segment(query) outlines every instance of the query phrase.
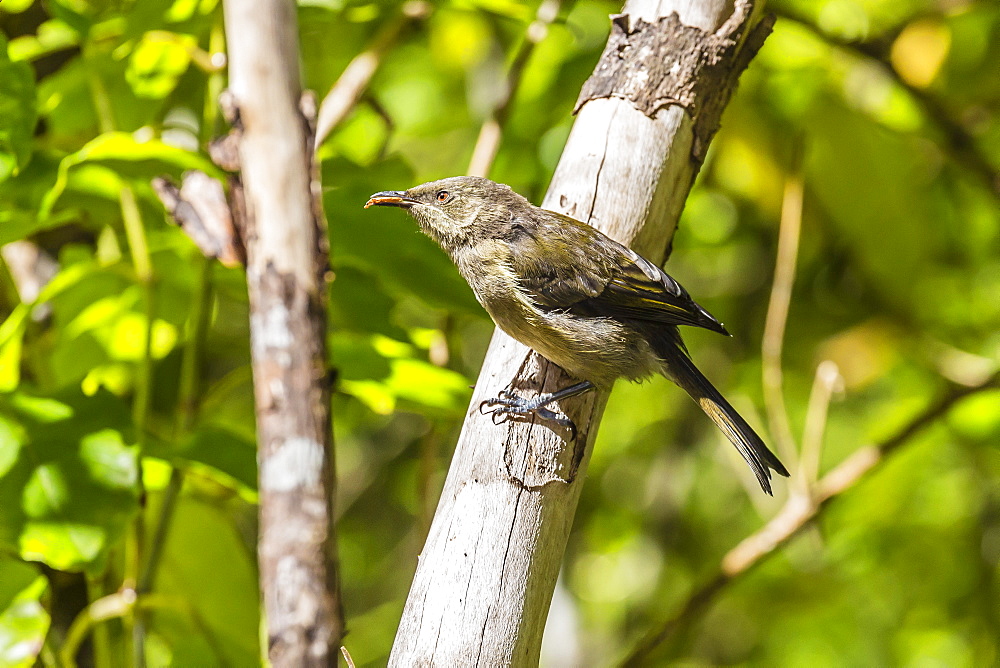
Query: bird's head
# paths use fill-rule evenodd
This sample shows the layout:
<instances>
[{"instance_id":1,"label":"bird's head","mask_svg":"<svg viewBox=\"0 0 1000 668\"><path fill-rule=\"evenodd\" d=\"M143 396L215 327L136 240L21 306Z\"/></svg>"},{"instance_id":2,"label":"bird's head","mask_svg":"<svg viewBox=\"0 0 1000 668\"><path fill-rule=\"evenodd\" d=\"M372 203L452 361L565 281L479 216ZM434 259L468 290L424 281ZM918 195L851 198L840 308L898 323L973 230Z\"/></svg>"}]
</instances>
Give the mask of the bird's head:
<instances>
[{"instance_id":1,"label":"bird's head","mask_svg":"<svg viewBox=\"0 0 1000 668\"><path fill-rule=\"evenodd\" d=\"M449 251L499 233L508 226L516 210L531 204L507 186L479 177L461 176L425 183L403 191L384 191L373 194L364 206L394 206L406 209L426 233Z\"/></svg>"}]
</instances>

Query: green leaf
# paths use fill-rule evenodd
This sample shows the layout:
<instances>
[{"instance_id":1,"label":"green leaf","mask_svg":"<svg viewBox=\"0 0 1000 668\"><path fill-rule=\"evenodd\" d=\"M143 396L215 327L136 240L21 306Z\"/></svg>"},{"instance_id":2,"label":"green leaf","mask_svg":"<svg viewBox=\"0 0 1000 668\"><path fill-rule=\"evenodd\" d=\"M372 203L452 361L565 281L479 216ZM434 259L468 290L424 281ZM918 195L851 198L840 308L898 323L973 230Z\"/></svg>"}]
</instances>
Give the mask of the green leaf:
<instances>
[{"instance_id":1,"label":"green leaf","mask_svg":"<svg viewBox=\"0 0 1000 668\"><path fill-rule=\"evenodd\" d=\"M34 4L34 0L6 0L0 8L0 13L7 13L14 14L24 12Z\"/></svg>"},{"instance_id":2,"label":"green leaf","mask_svg":"<svg viewBox=\"0 0 1000 668\"><path fill-rule=\"evenodd\" d=\"M183 496L175 511L155 587L160 592L184 592L185 607L174 612L157 610L153 617L153 629L168 640L173 649L173 665L228 665L241 666L258 665L259 606L257 576L252 549L245 545L234 526L234 520L248 518L231 518L215 506Z\"/></svg>"},{"instance_id":3,"label":"green leaf","mask_svg":"<svg viewBox=\"0 0 1000 668\"><path fill-rule=\"evenodd\" d=\"M9 57L6 38L0 33L0 182L19 173L31 157L33 131L37 120L34 77L29 64L22 62L12 62Z\"/></svg>"},{"instance_id":4,"label":"green leaf","mask_svg":"<svg viewBox=\"0 0 1000 668\"><path fill-rule=\"evenodd\" d=\"M56 18L61 20L82 35L86 35L91 28L93 11L84 0L54 0L48 4L48 11Z\"/></svg>"},{"instance_id":5,"label":"green leaf","mask_svg":"<svg viewBox=\"0 0 1000 668\"><path fill-rule=\"evenodd\" d=\"M125 75L128 82L138 97L158 99L164 98L175 89L180 78L189 67L191 60L191 50L197 47L196 40L191 36L162 31L152 31L146 33L133 51Z\"/></svg>"},{"instance_id":6,"label":"green leaf","mask_svg":"<svg viewBox=\"0 0 1000 668\"><path fill-rule=\"evenodd\" d=\"M393 322L392 312L396 304L395 300L388 295L377 275L373 272L350 266L334 266L335 279L330 288L330 322L333 329L383 334L395 338L405 338L405 331Z\"/></svg>"},{"instance_id":7,"label":"green leaf","mask_svg":"<svg viewBox=\"0 0 1000 668\"><path fill-rule=\"evenodd\" d=\"M232 479L248 490L257 490L257 458L256 442L226 429L208 425L200 428L192 434L191 438L182 445L175 455L188 461L206 465ZM235 487L230 480L219 480L228 487Z\"/></svg>"},{"instance_id":8,"label":"green leaf","mask_svg":"<svg viewBox=\"0 0 1000 668\"><path fill-rule=\"evenodd\" d=\"M103 392L89 398L75 391L58 398L42 398L20 393L5 396L0 404L0 540L0 546L19 553L24 559L42 562L58 570L86 570L92 573L102 570L108 550L115 547L126 526L137 510L137 452L122 433L129 423L129 413L124 403Z\"/></svg>"},{"instance_id":9,"label":"green leaf","mask_svg":"<svg viewBox=\"0 0 1000 668\"><path fill-rule=\"evenodd\" d=\"M57 178L59 162L63 156L55 151L42 149L34 152L29 163L17 175L0 182L0 245L24 238L39 231L59 226L80 219L75 213L66 211L57 213L44 220L38 216L38 208L42 199Z\"/></svg>"},{"instance_id":10,"label":"green leaf","mask_svg":"<svg viewBox=\"0 0 1000 668\"><path fill-rule=\"evenodd\" d=\"M19 304L0 327L0 392L7 392L16 388L20 381L20 375L21 353L25 328L31 308L24 304Z\"/></svg>"},{"instance_id":11,"label":"green leaf","mask_svg":"<svg viewBox=\"0 0 1000 668\"><path fill-rule=\"evenodd\" d=\"M339 372L339 388L355 397L377 414L391 414L399 404L418 407L422 410L454 415L463 411L470 395L468 379L452 370L436 366L418 357L418 352L413 346L377 335L365 338L338 331L329 337L330 354Z\"/></svg>"},{"instance_id":12,"label":"green leaf","mask_svg":"<svg viewBox=\"0 0 1000 668\"><path fill-rule=\"evenodd\" d=\"M63 158L60 164L56 182L42 199L39 216L44 219L51 214L54 206L68 186L71 171L81 165L97 163L113 170L119 178L133 179L144 182L155 176L165 173L177 177L187 170L200 170L212 175L221 176L221 172L204 156L165 143L156 139L142 140L129 133L119 132L109 132L97 136L78 151Z\"/></svg>"},{"instance_id":13,"label":"green leaf","mask_svg":"<svg viewBox=\"0 0 1000 668\"><path fill-rule=\"evenodd\" d=\"M27 668L34 665L43 645L50 623L50 617L42 602L48 591L48 581L34 566L0 555L0 665L9 668Z\"/></svg>"},{"instance_id":14,"label":"green leaf","mask_svg":"<svg viewBox=\"0 0 1000 668\"><path fill-rule=\"evenodd\" d=\"M11 40L8 50L12 60L21 61L32 61L79 45L79 34L68 25L59 19L52 19L41 24L34 35L25 35Z\"/></svg>"}]
</instances>

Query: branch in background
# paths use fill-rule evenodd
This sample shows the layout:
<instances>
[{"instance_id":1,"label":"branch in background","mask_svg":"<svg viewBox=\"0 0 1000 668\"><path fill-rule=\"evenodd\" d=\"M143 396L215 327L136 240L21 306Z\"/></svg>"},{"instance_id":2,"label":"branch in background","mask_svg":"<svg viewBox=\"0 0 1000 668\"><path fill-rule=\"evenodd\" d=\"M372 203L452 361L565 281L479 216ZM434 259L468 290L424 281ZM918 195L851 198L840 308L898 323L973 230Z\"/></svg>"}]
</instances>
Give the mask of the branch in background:
<instances>
[{"instance_id":1,"label":"branch in background","mask_svg":"<svg viewBox=\"0 0 1000 668\"><path fill-rule=\"evenodd\" d=\"M798 454L783 394L782 351L795 276L802 218L804 189L800 166L801 160L801 150L796 150L792 174L786 179L781 214L775 269L762 340L762 379L764 400L770 429L775 439L778 453L792 467L797 460Z\"/></svg>"},{"instance_id":2,"label":"branch in background","mask_svg":"<svg viewBox=\"0 0 1000 668\"><path fill-rule=\"evenodd\" d=\"M222 108L240 130L230 141L236 143L246 212L231 211L246 243L252 362L257 424L259 475L259 528L258 555L268 657L275 668L335 665L344 630L339 581L333 501L335 489L330 390L326 345L328 243L314 158L316 109L312 98L301 94L295 3L290 0L224 0L224 20L229 47L231 104Z\"/></svg>"},{"instance_id":3,"label":"branch in background","mask_svg":"<svg viewBox=\"0 0 1000 668\"><path fill-rule=\"evenodd\" d=\"M48 253L36 244L27 240L19 240L4 245L0 251L9 271L21 303L33 303L41 291L58 272L59 268L58 262ZM48 304L39 304L32 313L32 317L37 320L44 320L52 310Z\"/></svg>"},{"instance_id":4,"label":"branch in background","mask_svg":"<svg viewBox=\"0 0 1000 668\"><path fill-rule=\"evenodd\" d=\"M355 106L368 86L385 53L399 38L405 28L415 21L425 18L431 12L431 4L420 0L410 0L402 5L399 13L379 30L368 47L352 59L323 100L318 113L315 141L315 148L319 147Z\"/></svg>"},{"instance_id":5,"label":"branch in background","mask_svg":"<svg viewBox=\"0 0 1000 668\"><path fill-rule=\"evenodd\" d=\"M707 609L727 586L740 579L786 544L799 532L822 514L830 501L848 490L875 470L892 453L944 415L957 403L968 396L1000 387L1000 374L996 374L976 386L952 386L947 394L929 407L892 436L878 444L861 447L818 481L809 495L792 494L779 513L761 529L745 539L725 555L718 570L707 583L694 591L671 619L644 635L628 653L621 665L637 665L648 659L656 648L676 635L681 628L691 624L695 618Z\"/></svg>"},{"instance_id":6,"label":"branch in background","mask_svg":"<svg viewBox=\"0 0 1000 668\"><path fill-rule=\"evenodd\" d=\"M887 36L872 42L853 41L828 34L805 18L784 7L776 11L781 19L794 22L829 44L877 62L886 70L897 84L908 92L911 96L924 110L927 116L944 136L946 148L954 160L974 172L995 196L1000 196L1000 173L979 146L974 136L951 114L942 101L929 92L906 81L892 65L889 54L892 43L905 26L901 26Z\"/></svg>"},{"instance_id":7,"label":"branch in background","mask_svg":"<svg viewBox=\"0 0 1000 668\"><path fill-rule=\"evenodd\" d=\"M161 177L153 179L152 186L170 215L189 234L205 256L200 259L198 278L188 325L187 337L182 354L178 392L174 440L177 444L190 433L198 412L197 397L200 385L202 351L208 331L211 316L213 256L227 266L245 263L245 250L232 222L232 216L221 184L201 172L193 171L185 173L180 190ZM155 518L145 562L140 569L135 591L141 599L152 593L179 498L184 485L186 471L180 464L174 463ZM223 85L223 65L226 61L223 24L220 16L213 24L209 40L210 59L219 66L208 76L200 137L207 143L216 130L219 113L218 97ZM205 241L212 241L210 254Z\"/></svg>"},{"instance_id":8,"label":"branch in background","mask_svg":"<svg viewBox=\"0 0 1000 668\"><path fill-rule=\"evenodd\" d=\"M795 476L795 493L809 495L818 480L822 449L829 406L834 393L843 391L843 379L835 362L826 359L818 365L815 373L813 386L810 393L805 425L803 432L799 463Z\"/></svg>"},{"instance_id":9,"label":"branch in background","mask_svg":"<svg viewBox=\"0 0 1000 668\"><path fill-rule=\"evenodd\" d=\"M557 17L562 4L561 0L543 0L537 10L535 18L526 30L525 36L513 58L509 67L502 95L496 103L490 118L482 126L473 153L468 170L469 175L487 177L495 158L502 138L503 128L509 116L511 105L518 89L525 69L536 46L547 36L549 27Z\"/></svg>"},{"instance_id":10,"label":"branch in background","mask_svg":"<svg viewBox=\"0 0 1000 668\"><path fill-rule=\"evenodd\" d=\"M187 338L182 353L174 438L176 443L189 434L194 424L198 410L197 397L200 385L201 357L209 327L212 297L211 278L213 263L210 258L200 258L199 276L188 324ZM154 524L145 563L140 572L136 587L137 594L141 597L151 593L163 555L173 517L183 486L186 472L180 464L174 462L168 483L164 489L159 511Z\"/></svg>"},{"instance_id":11,"label":"branch in background","mask_svg":"<svg viewBox=\"0 0 1000 668\"><path fill-rule=\"evenodd\" d=\"M136 614L137 608L146 611L160 609L171 610L182 614L189 618L193 627L197 629L210 648L217 662L223 663L225 654L210 628L194 606L182 598L151 594L139 598L133 589L126 589L92 601L72 621L58 655L57 665L63 668L77 668L76 656L90 632L103 628L102 623L117 619L123 619Z\"/></svg>"}]
</instances>

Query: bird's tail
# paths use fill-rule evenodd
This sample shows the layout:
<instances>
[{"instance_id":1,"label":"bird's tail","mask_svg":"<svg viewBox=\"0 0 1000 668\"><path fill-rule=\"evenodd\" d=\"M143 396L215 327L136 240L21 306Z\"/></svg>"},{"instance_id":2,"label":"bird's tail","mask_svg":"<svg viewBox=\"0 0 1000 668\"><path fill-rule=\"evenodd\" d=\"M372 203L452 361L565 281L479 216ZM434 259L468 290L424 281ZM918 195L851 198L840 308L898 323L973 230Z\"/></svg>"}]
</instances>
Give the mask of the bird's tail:
<instances>
[{"instance_id":1,"label":"bird's tail","mask_svg":"<svg viewBox=\"0 0 1000 668\"><path fill-rule=\"evenodd\" d=\"M787 478L789 474L784 466L749 425L700 371L696 367L683 348L674 347L673 354L666 356L670 378L690 395L727 436L750 466L765 493L772 495L770 469Z\"/></svg>"}]
</instances>

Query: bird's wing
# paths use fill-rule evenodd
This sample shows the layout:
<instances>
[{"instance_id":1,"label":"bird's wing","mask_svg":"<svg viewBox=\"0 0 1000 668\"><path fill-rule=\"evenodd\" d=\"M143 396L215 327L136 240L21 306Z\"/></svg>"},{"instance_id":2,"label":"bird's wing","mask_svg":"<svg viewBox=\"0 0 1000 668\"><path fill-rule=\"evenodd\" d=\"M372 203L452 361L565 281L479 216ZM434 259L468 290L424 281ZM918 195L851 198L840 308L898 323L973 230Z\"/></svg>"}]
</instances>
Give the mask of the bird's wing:
<instances>
[{"instance_id":1,"label":"bird's wing","mask_svg":"<svg viewBox=\"0 0 1000 668\"><path fill-rule=\"evenodd\" d=\"M513 221L514 236L511 240L513 269L520 279L522 286L540 308L565 311L582 316L624 318L673 325L693 325L727 334L723 325L690 298L685 289L657 266L588 225L557 213L544 211L544 218L534 225Z\"/></svg>"}]
</instances>

